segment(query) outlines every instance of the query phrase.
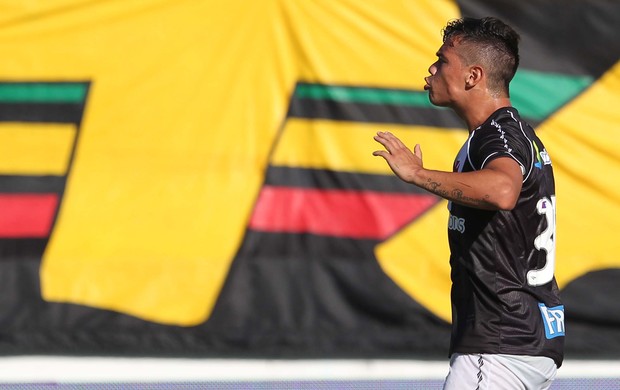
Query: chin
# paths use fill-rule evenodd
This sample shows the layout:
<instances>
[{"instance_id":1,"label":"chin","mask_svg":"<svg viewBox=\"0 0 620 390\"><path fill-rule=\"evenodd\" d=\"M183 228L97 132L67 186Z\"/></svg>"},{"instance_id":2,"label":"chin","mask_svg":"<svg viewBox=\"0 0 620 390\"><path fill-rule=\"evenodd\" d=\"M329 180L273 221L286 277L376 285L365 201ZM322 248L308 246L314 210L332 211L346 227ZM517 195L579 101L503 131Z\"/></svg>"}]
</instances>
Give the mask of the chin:
<instances>
[{"instance_id":1,"label":"chin","mask_svg":"<svg viewBox=\"0 0 620 390\"><path fill-rule=\"evenodd\" d=\"M436 106L445 107L449 105L449 102L445 101L442 101L438 99L434 98L432 94L429 94L429 100L431 103L432 104Z\"/></svg>"}]
</instances>

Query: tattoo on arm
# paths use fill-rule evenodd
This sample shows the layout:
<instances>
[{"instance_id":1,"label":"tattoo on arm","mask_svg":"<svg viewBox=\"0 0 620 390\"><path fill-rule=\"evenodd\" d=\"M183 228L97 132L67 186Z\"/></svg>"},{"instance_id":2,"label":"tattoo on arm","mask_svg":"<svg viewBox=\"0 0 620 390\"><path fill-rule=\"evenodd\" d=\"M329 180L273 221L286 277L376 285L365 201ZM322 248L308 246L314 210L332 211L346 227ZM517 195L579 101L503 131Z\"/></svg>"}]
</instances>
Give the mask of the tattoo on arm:
<instances>
[{"instance_id":1,"label":"tattoo on arm","mask_svg":"<svg viewBox=\"0 0 620 390\"><path fill-rule=\"evenodd\" d=\"M433 181L429 178L427 182L423 187L433 193L446 199L455 201L459 203L473 205L482 205L486 203L490 196L486 194L483 199L478 199L466 196L463 194L463 190L459 188L454 188L451 192L441 188L441 183ZM470 186L464 185L467 187L471 188Z\"/></svg>"},{"instance_id":2,"label":"tattoo on arm","mask_svg":"<svg viewBox=\"0 0 620 390\"><path fill-rule=\"evenodd\" d=\"M463 195L463 191L457 188L452 191L452 194L453 198L456 202L475 205L482 205L486 203L486 200L488 200L489 196L488 194L484 196L484 199L478 199L470 197L465 196Z\"/></svg>"},{"instance_id":3,"label":"tattoo on arm","mask_svg":"<svg viewBox=\"0 0 620 390\"><path fill-rule=\"evenodd\" d=\"M428 179L427 183L422 187L424 188L435 194L445 198L446 197L448 196L448 191L446 191L440 188L441 187L441 183L432 181L431 179Z\"/></svg>"}]
</instances>

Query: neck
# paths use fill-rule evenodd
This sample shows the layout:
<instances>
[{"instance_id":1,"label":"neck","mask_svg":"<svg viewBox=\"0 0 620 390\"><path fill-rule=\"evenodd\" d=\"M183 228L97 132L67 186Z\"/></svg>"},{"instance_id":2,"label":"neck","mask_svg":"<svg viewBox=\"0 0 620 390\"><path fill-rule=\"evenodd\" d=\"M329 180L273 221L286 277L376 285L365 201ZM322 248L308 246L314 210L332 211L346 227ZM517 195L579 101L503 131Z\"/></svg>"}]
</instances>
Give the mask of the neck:
<instances>
[{"instance_id":1,"label":"neck","mask_svg":"<svg viewBox=\"0 0 620 390\"><path fill-rule=\"evenodd\" d=\"M471 132L485 122L494 112L503 107L507 107L512 106L509 97L502 97L500 98L472 99L463 107L455 107L454 109L458 116L462 118L465 122L470 133Z\"/></svg>"}]
</instances>

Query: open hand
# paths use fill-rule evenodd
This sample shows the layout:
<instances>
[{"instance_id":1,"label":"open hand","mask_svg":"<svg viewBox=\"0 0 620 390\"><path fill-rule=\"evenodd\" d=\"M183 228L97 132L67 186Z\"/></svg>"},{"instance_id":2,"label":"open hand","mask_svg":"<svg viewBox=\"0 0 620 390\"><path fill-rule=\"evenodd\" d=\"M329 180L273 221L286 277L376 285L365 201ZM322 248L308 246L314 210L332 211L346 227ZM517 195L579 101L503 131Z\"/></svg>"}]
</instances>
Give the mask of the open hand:
<instances>
[{"instance_id":1,"label":"open hand","mask_svg":"<svg viewBox=\"0 0 620 390\"><path fill-rule=\"evenodd\" d=\"M383 145L385 149L372 152L374 156L380 156L384 158L394 173L401 179L407 182L413 183L418 171L423 169L422 153L420 145L416 144L413 152L398 138L390 132L379 132L374 136L374 140Z\"/></svg>"}]
</instances>

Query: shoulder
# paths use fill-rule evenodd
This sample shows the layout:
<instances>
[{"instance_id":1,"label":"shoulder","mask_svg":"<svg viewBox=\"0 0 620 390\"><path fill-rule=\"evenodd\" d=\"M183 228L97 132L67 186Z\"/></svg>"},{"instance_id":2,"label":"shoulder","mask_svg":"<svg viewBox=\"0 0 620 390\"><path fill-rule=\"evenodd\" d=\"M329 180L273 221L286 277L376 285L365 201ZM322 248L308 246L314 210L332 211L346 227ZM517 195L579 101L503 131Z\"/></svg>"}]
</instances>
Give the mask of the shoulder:
<instances>
[{"instance_id":1,"label":"shoulder","mask_svg":"<svg viewBox=\"0 0 620 390\"><path fill-rule=\"evenodd\" d=\"M474 161L474 165L480 168L493 159L504 156L514 158L522 167L523 171L527 171L531 164L533 131L530 126L521 120L517 110L511 107L505 107L496 111L479 127L472 132L470 144L475 156L471 159Z\"/></svg>"},{"instance_id":2,"label":"shoulder","mask_svg":"<svg viewBox=\"0 0 620 390\"><path fill-rule=\"evenodd\" d=\"M479 142L485 143L494 140L503 144L508 150L512 147L524 146L529 147L531 141L535 136L534 130L525 122L521 119L517 110L512 107L505 107L496 111L480 126L475 130L473 136Z\"/></svg>"},{"instance_id":3,"label":"shoulder","mask_svg":"<svg viewBox=\"0 0 620 390\"><path fill-rule=\"evenodd\" d=\"M516 130L521 130L524 124L519 115L517 110L511 107L505 107L496 111L477 129L479 134L492 135L504 135L508 129L512 132Z\"/></svg>"}]
</instances>

